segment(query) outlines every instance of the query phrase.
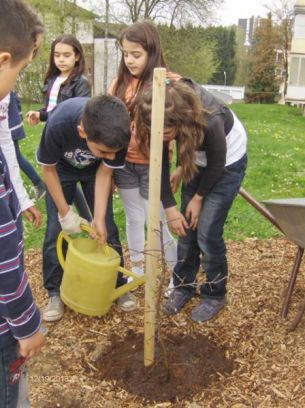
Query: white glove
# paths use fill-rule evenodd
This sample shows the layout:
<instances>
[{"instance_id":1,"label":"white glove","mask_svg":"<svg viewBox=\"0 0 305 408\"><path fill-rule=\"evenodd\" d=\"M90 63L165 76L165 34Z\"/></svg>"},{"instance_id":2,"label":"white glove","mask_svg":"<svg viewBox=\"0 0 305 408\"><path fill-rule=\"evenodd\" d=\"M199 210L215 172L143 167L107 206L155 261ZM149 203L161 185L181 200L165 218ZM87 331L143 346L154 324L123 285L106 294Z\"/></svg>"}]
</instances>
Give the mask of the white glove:
<instances>
[{"instance_id":1,"label":"white glove","mask_svg":"<svg viewBox=\"0 0 305 408\"><path fill-rule=\"evenodd\" d=\"M58 217L61 227L64 232L68 234L77 233L81 232L80 224L81 225L82 224L89 225L89 222L85 219L81 217L76 213L75 213L71 207L70 207L68 213L63 217L62 218L58 212Z\"/></svg>"}]
</instances>

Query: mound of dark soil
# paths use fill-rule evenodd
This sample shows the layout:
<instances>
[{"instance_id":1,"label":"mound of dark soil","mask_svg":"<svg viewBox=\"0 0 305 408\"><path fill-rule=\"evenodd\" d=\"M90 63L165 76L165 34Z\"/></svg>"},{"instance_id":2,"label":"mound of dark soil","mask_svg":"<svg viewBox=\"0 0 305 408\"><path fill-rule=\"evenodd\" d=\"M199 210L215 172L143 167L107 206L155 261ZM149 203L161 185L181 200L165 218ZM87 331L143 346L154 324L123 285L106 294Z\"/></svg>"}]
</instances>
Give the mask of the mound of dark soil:
<instances>
[{"instance_id":1,"label":"mound of dark soil","mask_svg":"<svg viewBox=\"0 0 305 408\"><path fill-rule=\"evenodd\" d=\"M163 340L162 347L159 342L156 349L155 363L149 367L144 367L143 354L144 343L143 334L134 332L130 330L124 339L117 336L112 337L110 348L101 356L97 366L101 374L101 379L108 381L115 380L116 384L133 394L143 397L147 401L154 402L187 400L201 392L213 381L213 388L217 387L217 382L223 376L233 371L233 361L226 358L224 347L213 342L207 337L201 333L196 333L184 335L174 334L168 334ZM164 347L166 355L160 351Z\"/></svg>"}]
</instances>

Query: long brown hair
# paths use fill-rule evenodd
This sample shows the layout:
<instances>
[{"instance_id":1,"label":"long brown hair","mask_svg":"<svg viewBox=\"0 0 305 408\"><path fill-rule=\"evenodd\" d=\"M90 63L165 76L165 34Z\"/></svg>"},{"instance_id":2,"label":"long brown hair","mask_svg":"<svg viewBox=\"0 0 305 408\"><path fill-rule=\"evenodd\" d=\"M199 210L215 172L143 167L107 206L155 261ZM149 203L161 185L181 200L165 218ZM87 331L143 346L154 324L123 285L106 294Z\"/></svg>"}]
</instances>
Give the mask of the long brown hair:
<instances>
[{"instance_id":1,"label":"long brown hair","mask_svg":"<svg viewBox=\"0 0 305 408\"><path fill-rule=\"evenodd\" d=\"M160 38L157 30L154 24L148 20L134 23L123 30L119 39L118 42L120 49L124 40L140 44L147 53L148 57L147 64L140 78L136 93L141 93L147 82L152 80L154 67L166 67L161 46ZM126 101L125 96L126 90L130 83L133 77L126 66L124 60L123 54L122 56L119 67L117 79L113 94L123 100L131 111L132 110L131 105L133 101Z\"/></svg>"},{"instance_id":2,"label":"long brown hair","mask_svg":"<svg viewBox=\"0 0 305 408\"><path fill-rule=\"evenodd\" d=\"M195 153L203 141L204 137L204 128L206 124L205 116L208 112L204 108L199 98L193 88L180 80L181 81L167 81L165 99L164 128L172 129L176 129L176 137L178 144L178 149L177 153L182 170L182 177L185 182L190 181L198 171L195 162ZM150 86L137 97L135 101L136 109L136 119L137 137L141 152L147 156L149 152L151 120L152 98L152 87Z\"/></svg>"},{"instance_id":3,"label":"long brown hair","mask_svg":"<svg viewBox=\"0 0 305 408\"><path fill-rule=\"evenodd\" d=\"M83 74L85 70L85 61L84 54L82 46L75 36L67 34L63 34L55 39L52 43L49 61L49 66L48 70L46 74L44 84L52 77L60 75L60 70L56 66L54 60L55 46L59 43L70 45L72 47L75 54L78 58L72 71L64 83L67 84L71 82L76 77Z\"/></svg>"}]
</instances>

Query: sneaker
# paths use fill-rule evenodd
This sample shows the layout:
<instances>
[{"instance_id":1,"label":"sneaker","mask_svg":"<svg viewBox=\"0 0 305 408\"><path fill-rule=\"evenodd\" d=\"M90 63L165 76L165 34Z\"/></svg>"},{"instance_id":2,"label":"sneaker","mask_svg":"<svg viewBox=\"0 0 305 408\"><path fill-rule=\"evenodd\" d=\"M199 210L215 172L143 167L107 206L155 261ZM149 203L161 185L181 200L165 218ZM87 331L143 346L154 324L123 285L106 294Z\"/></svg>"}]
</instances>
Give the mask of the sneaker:
<instances>
[{"instance_id":1,"label":"sneaker","mask_svg":"<svg viewBox=\"0 0 305 408\"><path fill-rule=\"evenodd\" d=\"M164 297L167 299L169 298L171 294L175 287L174 285L173 278L172 276L171 276L169 284L167 288L164 293Z\"/></svg>"},{"instance_id":2,"label":"sneaker","mask_svg":"<svg viewBox=\"0 0 305 408\"><path fill-rule=\"evenodd\" d=\"M38 200L40 200L45 196L46 192L46 187L44 182L42 180L40 183L34 186L36 198Z\"/></svg>"},{"instance_id":3,"label":"sneaker","mask_svg":"<svg viewBox=\"0 0 305 408\"><path fill-rule=\"evenodd\" d=\"M143 276L144 275L144 271L142 267L132 267L131 271L135 273L139 276ZM127 284L128 283L132 282L134 278L131 276L129 276L127 280ZM132 290L138 289L136 288Z\"/></svg>"},{"instance_id":4,"label":"sneaker","mask_svg":"<svg viewBox=\"0 0 305 408\"><path fill-rule=\"evenodd\" d=\"M169 315L173 315L179 313L180 311L187 302L191 299L192 295L188 293L184 290L183 290L176 289L172 290L170 295L167 301L165 302L163 310L165 314Z\"/></svg>"},{"instance_id":5,"label":"sneaker","mask_svg":"<svg viewBox=\"0 0 305 408\"><path fill-rule=\"evenodd\" d=\"M191 314L191 318L193 321L200 322L204 322L209 320L216 316L220 311L225 306L226 300L225 298L220 299L212 298L203 298L197 306L192 310Z\"/></svg>"},{"instance_id":6,"label":"sneaker","mask_svg":"<svg viewBox=\"0 0 305 408\"><path fill-rule=\"evenodd\" d=\"M119 298L117 299L117 303L121 310L126 312L135 310L137 306L136 300L137 300L136 296L131 293L132 292L127 292L127 293L123 295Z\"/></svg>"},{"instance_id":7,"label":"sneaker","mask_svg":"<svg viewBox=\"0 0 305 408\"><path fill-rule=\"evenodd\" d=\"M51 322L56 321L61 319L64 313L64 305L59 296L60 295L56 295L49 298L49 301L43 313L43 320Z\"/></svg>"}]
</instances>

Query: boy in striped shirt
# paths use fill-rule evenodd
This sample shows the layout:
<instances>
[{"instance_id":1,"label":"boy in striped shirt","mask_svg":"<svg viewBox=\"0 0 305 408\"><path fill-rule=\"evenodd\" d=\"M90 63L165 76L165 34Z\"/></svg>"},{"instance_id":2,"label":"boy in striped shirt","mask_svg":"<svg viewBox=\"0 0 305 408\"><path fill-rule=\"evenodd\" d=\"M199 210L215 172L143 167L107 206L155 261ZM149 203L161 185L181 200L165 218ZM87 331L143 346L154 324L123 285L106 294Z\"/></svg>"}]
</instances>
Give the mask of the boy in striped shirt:
<instances>
[{"instance_id":1,"label":"boy in striped shirt","mask_svg":"<svg viewBox=\"0 0 305 408\"><path fill-rule=\"evenodd\" d=\"M0 148L0 406L7 408L17 407L20 375L20 367L21 363L37 354L40 350L44 342L42 335L39 331L40 325L40 314L32 295L24 268L23 257L23 233L20 206L11 182L6 161ZM4 98L14 86L18 73L32 60L34 52L38 47L43 28L41 23L34 11L24 4L22 0L1 0L0 29L0 99Z\"/></svg>"}]
</instances>

